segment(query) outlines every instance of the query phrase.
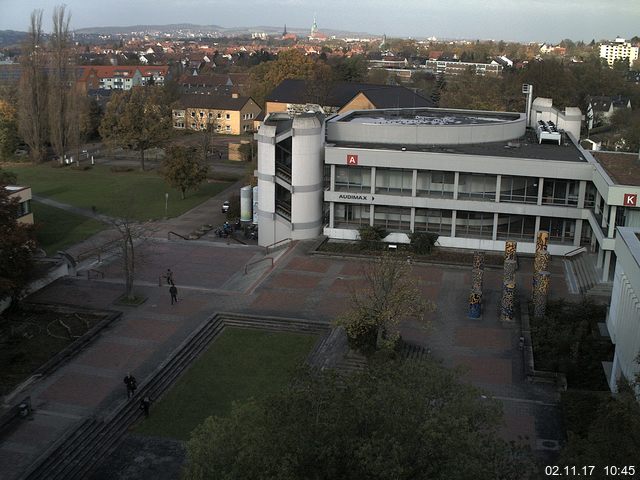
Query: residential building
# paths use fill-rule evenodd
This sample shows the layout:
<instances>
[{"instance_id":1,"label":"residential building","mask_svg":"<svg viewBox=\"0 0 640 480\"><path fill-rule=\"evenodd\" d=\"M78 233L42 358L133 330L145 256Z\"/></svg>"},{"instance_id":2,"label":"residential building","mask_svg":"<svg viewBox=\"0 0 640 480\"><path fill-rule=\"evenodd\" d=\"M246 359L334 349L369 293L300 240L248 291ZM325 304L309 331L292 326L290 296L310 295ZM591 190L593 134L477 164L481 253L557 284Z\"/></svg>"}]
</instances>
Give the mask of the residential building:
<instances>
[{"instance_id":1,"label":"residential building","mask_svg":"<svg viewBox=\"0 0 640 480\"><path fill-rule=\"evenodd\" d=\"M261 109L252 98L235 95L229 96L194 94L183 94L180 99L178 105L172 111L173 127L177 129L204 130L213 129L216 133L238 135L254 131L254 119L261 113Z\"/></svg>"},{"instance_id":2,"label":"residential building","mask_svg":"<svg viewBox=\"0 0 640 480\"><path fill-rule=\"evenodd\" d=\"M5 189L10 192L8 197L13 200L17 200L18 203L16 216L19 223L30 224L34 224L34 218L31 206L32 194L31 187L17 186L10 185L5 187Z\"/></svg>"},{"instance_id":3,"label":"residential building","mask_svg":"<svg viewBox=\"0 0 640 480\"><path fill-rule=\"evenodd\" d=\"M630 67L631 67L634 61L638 59L639 55L639 47L625 41L625 39L617 37L614 42L600 44L600 58L606 59L608 65L612 67L616 60L620 60L627 59Z\"/></svg>"},{"instance_id":4,"label":"residential building","mask_svg":"<svg viewBox=\"0 0 640 480\"><path fill-rule=\"evenodd\" d=\"M630 168L631 158L613 160L598 152L591 153L581 148L573 134L574 128L558 129L555 123L518 113L488 112L426 108L351 111L332 117L323 124L316 115L304 114L302 121L285 113L269 114L257 133L260 241L266 244L284 239L318 235L319 230L332 239L357 240L359 227L368 225L381 226L389 232L387 242L409 243L409 232L430 232L439 234L439 245L446 247L503 251L506 240L517 240L519 252L534 253L536 233L542 229L550 232L549 252L553 255L561 255L582 247L593 253L601 281L610 281L615 258L614 247L616 226L640 226L640 212L637 201L640 190L640 168ZM308 204L321 186L325 186L321 198L313 205Z\"/></svg>"},{"instance_id":5,"label":"residential building","mask_svg":"<svg viewBox=\"0 0 640 480\"><path fill-rule=\"evenodd\" d=\"M592 112L592 115L588 116L589 128L593 128L594 125L603 124L609 124L615 111L622 109L632 109L630 98L619 95L617 96L595 96L589 97L587 103L588 105L587 112Z\"/></svg>"},{"instance_id":6,"label":"residential building","mask_svg":"<svg viewBox=\"0 0 640 480\"><path fill-rule=\"evenodd\" d=\"M616 265L611 300L607 316L607 328L612 342L615 346L614 360L610 366L609 383L611 391L617 392L621 378L631 382L640 371L638 356L640 352L640 228L619 227L615 242Z\"/></svg>"},{"instance_id":7,"label":"residential building","mask_svg":"<svg viewBox=\"0 0 640 480\"><path fill-rule=\"evenodd\" d=\"M85 92L96 89L117 90L130 90L133 86L150 85L163 85L169 70L169 66L89 66L87 67L79 67L79 77L77 82Z\"/></svg>"},{"instance_id":8,"label":"residential building","mask_svg":"<svg viewBox=\"0 0 640 480\"><path fill-rule=\"evenodd\" d=\"M284 112L295 114L312 111L319 111L326 114L331 113L340 113L355 109L359 110L366 109L382 108L425 107L434 105L431 101L402 86L344 82L338 82L326 88L319 88L308 81L300 79L288 79L281 82L265 99L265 114L277 112Z\"/></svg>"}]
</instances>

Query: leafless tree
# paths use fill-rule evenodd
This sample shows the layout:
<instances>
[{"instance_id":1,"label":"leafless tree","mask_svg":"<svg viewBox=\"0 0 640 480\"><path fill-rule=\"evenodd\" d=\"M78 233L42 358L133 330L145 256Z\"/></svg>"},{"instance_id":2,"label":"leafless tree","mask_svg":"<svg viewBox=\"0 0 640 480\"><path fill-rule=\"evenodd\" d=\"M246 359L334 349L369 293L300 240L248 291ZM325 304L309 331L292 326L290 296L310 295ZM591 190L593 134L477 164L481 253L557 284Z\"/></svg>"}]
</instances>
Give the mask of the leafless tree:
<instances>
[{"instance_id":1,"label":"leafless tree","mask_svg":"<svg viewBox=\"0 0 640 480\"><path fill-rule=\"evenodd\" d=\"M25 41L21 58L22 73L19 85L18 104L18 126L20 135L30 148L30 155L33 162L40 162L45 159L47 134L47 82L45 70L46 56L42 27L42 10L34 10L31 15L27 40Z\"/></svg>"},{"instance_id":2,"label":"leafless tree","mask_svg":"<svg viewBox=\"0 0 640 480\"><path fill-rule=\"evenodd\" d=\"M49 86L52 93L49 97L49 125L51 145L59 158L63 158L73 144L78 146L80 126L79 100L75 85L75 70L72 58L72 44L69 27L71 16L66 10L65 5L54 7L53 16L53 29L50 42L50 50Z\"/></svg>"}]
</instances>

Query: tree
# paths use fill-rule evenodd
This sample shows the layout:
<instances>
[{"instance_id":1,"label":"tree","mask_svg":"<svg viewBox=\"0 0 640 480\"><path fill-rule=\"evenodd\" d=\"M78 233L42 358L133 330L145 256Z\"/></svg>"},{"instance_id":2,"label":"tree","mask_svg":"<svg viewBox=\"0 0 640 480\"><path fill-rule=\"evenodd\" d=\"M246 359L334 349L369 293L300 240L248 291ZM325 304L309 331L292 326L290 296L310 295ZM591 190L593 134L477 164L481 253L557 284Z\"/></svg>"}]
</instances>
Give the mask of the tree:
<instances>
[{"instance_id":1,"label":"tree","mask_svg":"<svg viewBox=\"0 0 640 480\"><path fill-rule=\"evenodd\" d=\"M336 320L336 324L344 327L351 346L365 354L370 354L378 350L393 350L399 339L398 325L403 320L412 318L425 323L424 313L433 308L433 303L425 300L411 274L411 266L389 255L383 255L366 265L363 269L364 280L351 293L351 305L349 310Z\"/></svg>"},{"instance_id":2,"label":"tree","mask_svg":"<svg viewBox=\"0 0 640 480\"><path fill-rule=\"evenodd\" d=\"M422 255L430 254L433 248L439 237L438 233L422 232L414 232L409 235L412 248L415 253Z\"/></svg>"},{"instance_id":3,"label":"tree","mask_svg":"<svg viewBox=\"0 0 640 480\"><path fill-rule=\"evenodd\" d=\"M496 401L482 397L476 388L460 382L457 374L433 362L405 362L375 363L363 372L339 379L327 372L314 375L304 371L282 392L265 399L236 404L228 417L209 417L193 433L187 445L187 461L184 480L242 479L387 480L450 480L499 478L504 480L533 478L534 469L530 454L518 446L510 445L498 437L498 429L501 417L500 404Z\"/></svg>"},{"instance_id":4,"label":"tree","mask_svg":"<svg viewBox=\"0 0 640 480\"><path fill-rule=\"evenodd\" d=\"M42 27L42 10L33 10L30 19L30 24L21 59L22 72L19 84L18 99L18 127L20 135L30 148L30 156L33 162L40 162L45 159L47 134L47 82L45 73L46 57Z\"/></svg>"},{"instance_id":5,"label":"tree","mask_svg":"<svg viewBox=\"0 0 640 480\"><path fill-rule=\"evenodd\" d=\"M6 160L12 156L18 146L19 142L17 123L17 115L16 110L13 105L4 99L0 98L0 160Z\"/></svg>"},{"instance_id":6,"label":"tree","mask_svg":"<svg viewBox=\"0 0 640 480\"><path fill-rule=\"evenodd\" d=\"M17 300L30 279L33 271L33 256L36 250L36 245L33 226L19 223L16 217L18 203L16 199L10 199L9 192L5 187L9 183L15 183L15 175L2 171L0 175L0 298L10 297L13 301Z\"/></svg>"},{"instance_id":7,"label":"tree","mask_svg":"<svg viewBox=\"0 0 640 480\"><path fill-rule=\"evenodd\" d=\"M49 56L50 60L49 77L49 88L52 93L49 97L49 110L48 114L50 138L53 149L60 159L64 157L72 145L78 145L80 138L80 117L78 109L80 104L75 87L74 65L71 61L71 50L72 44L69 27L70 15L66 11L66 7L63 5L54 7L53 18L53 29L50 40L51 50Z\"/></svg>"},{"instance_id":8,"label":"tree","mask_svg":"<svg viewBox=\"0 0 640 480\"><path fill-rule=\"evenodd\" d=\"M130 90L113 95L108 104L99 129L100 134L104 141L112 145L139 152L140 158L140 169L144 171L145 150L159 146L164 142L171 125L170 111L163 99L163 93L160 87L145 86L147 87L135 87Z\"/></svg>"},{"instance_id":9,"label":"tree","mask_svg":"<svg viewBox=\"0 0 640 480\"><path fill-rule=\"evenodd\" d=\"M177 146L170 146L162 166L162 174L169 185L175 188L179 188L183 199L187 190L196 188L207 179L208 168L198 157L195 149L175 145Z\"/></svg>"}]
</instances>

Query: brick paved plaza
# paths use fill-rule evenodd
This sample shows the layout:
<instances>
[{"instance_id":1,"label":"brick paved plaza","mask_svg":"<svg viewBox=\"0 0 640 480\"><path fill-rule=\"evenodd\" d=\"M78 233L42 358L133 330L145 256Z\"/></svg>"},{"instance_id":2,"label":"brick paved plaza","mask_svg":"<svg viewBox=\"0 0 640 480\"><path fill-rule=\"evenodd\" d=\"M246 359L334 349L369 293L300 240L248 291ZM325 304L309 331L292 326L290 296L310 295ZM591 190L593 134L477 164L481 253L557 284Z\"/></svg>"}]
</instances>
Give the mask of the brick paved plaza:
<instances>
[{"instance_id":1,"label":"brick paved plaza","mask_svg":"<svg viewBox=\"0 0 640 480\"><path fill-rule=\"evenodd\" d=\"M140 380L149 375L190 333L215 312L231 312L301 318L330 322L348 307L350 293L362 280L362 267L364 260L315 255L308 252L313 242L301 242L280 253L272 270L265 261L244 275L245 266L264 257L262 249L251 246L155 239L141 246L139 255L143 260L137 275L136 291L148 300L138 307L121 306L114 303L123 289L119 263L114 258L99 266L105 278L88 280L86 275L59 280L32 296L31 301L63 303L122 311L123 316L81 352L51 375L36 382L24 392L31 395L35 411L32 421L24 423L0 444L0 464L10 467L0 470L0 479L13 479L51 443L88 415L105 415L124 400L123 376L130 370ZM471 266L465 268L415 264L413 271L425 296L437 306L428 316L431 321L428 329L408 321L402 327L403 338L429 348L434 356L446 365L463 369L464 378L503 401L505 416L504 434L507 439L523 439L534 448L543 439L559 440L557 396L553 389L524 383L522 353L518 348L519 329L515 326L503 327L498 320L497 308L501 290L501 271L488 269L485 276L483 315L479 321L467 318ZM158 283L158 277L171 267L179 291L177 304L172 306L166 282ZM563 297L567 291L560 265L552 264L552 296ZM531 264L525 259L517 275L523 297L530 290Z\"/></svg>"}]
</instances>

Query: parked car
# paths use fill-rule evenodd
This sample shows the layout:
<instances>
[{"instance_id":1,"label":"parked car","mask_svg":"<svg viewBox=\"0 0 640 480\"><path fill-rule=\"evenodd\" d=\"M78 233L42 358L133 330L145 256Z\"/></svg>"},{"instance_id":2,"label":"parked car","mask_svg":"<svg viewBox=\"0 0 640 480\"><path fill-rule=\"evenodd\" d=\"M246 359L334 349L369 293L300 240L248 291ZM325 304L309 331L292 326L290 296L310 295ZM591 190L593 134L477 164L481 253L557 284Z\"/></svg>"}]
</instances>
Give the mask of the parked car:
<instances>
[{"instance_id":1,"label":"parked car","mask_svg":"<svg viewBox=\"0 0 640 480\"><path fill-rule=\"evenodd\" d=\"M224 201L221 208L221 212L223 213L227 213L229 210L230 206L230 202L228 201Z\"/></svg>"}]
</instances>

